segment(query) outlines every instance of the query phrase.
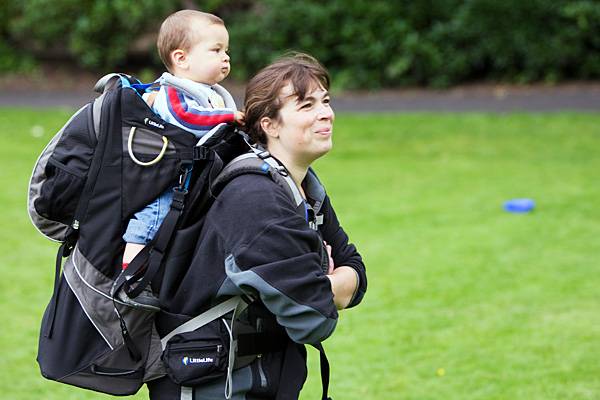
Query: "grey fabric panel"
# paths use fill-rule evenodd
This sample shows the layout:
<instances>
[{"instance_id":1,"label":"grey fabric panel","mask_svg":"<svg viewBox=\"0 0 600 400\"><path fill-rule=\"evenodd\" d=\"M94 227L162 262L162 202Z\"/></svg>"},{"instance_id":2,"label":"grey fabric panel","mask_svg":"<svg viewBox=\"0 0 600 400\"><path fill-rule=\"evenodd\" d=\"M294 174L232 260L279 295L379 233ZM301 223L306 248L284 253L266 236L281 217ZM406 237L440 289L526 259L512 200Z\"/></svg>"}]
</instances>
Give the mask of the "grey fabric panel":
<instances>
[{"instance_id":1,"label":"grey fabric panel","mask_svg":"<svg viewBox=\"0 0 600 400\"><path fill-rule=\"evenodd\" d=\"M242 295L250 295L250 293L244 291L235 285L231 279L228 276L223 282L218 291L215 297L217 298L233 296Z\"/></svg>"},{"instance_id":2,"label":"grey fabric panel","mask_svg":"<svg viewBox=\"0 0 600 400\"><path fill-rule=\"evenodd\" d=\"M124 343L119 323L112 299L109 293L114 282L102 274L87 260L76 245L72 254L67 260L63 268L66 280L76 296L91 322L103 337L109 346L113 348ZM135 332L139 326L147 324L153 314L134 309L118 301L119 310L130 332Z\"/></svg>"},{"instance_id":3,"label":"grey fabric panel","mask_svg":"<svg viewBox=\"0 0 600 400\"><path fill-rule=\"evenodd\" d=\"M246 393L251 390L253 381L251 367L249 366L233 371L232 386L232 395L231 400L246 400ZM194 400L223 400L225 397L225 377L224 377L214 381L194 388Z\"/></svg>"},{"instance_id":4,"label":"grey fabric panel","mask_svg":"<svg viewBox=\"0 0 600 400\"><path fill-rule=\"evenodd\" d=\"M137 127L135 131L132 146L132 148L134 155L142 155L157 156L162 149L163 145L162 135L156 133L152 131L143 128ZM124 153L128 154L128 143L131 127L126 126L122 128L123 148ZM169 141L165 155L171 155L176 153L175 146Z\"/></svg>"},{"instance_id":5,"label":"grey fabric panel","mask_svg":"<svg viewBox=\"0 0 600 400\"><path fill-rule=\"evenodd\" d=\"M64 131L65 127L69 125L73 119L86 109L90 105L86 105L78 110L63 126L48 144L42 152L34 166L30 180L28 195L28 212L32 223L41 234L55 241L63 241L67 230L69 226L62 223L48 219L42 216L36 211L34 206L35 202L40 196L42 184L46 180L45 169L49 159L51 156Z\"/></svg>"},{"instance_id":6,"label":"grey fabric panel","mask_svg":"<svg viewBox=\"0 0 600 400\"><path fill-rule=\"evenodd\" d=\"M225 261L225 266L226 274L237 287L252 287L257 291L266 307L275 315L278 323L283 326L291 339L298 343L304 343L308 344L321 342L333 333L337 323L337 319L331 319L324 316L318 311L310 307L298 303L277 289L272 286L251 270L243 271L237 266L233 255L229 255Z\"/></svg>"},{"instance_id":7,"label":"grey fabric panel","mask_svg":"<svg viewBox=\"0 0 600 400\"><path fill-rule=\"evenodd\" d=\"M94 132L96 139L98 139L100 130L101 111L106 94L104 92L102 95L94 100L93 107L93 118Z\"/></svg>"},{"instance_id":8,"label":"grey fabric panel","mask_svg":"<svg viewBox=\"0 0 600 400\"><path fill-rule=\"evenodd\" d=\"M161 359L162 351L161 340L156 328L153 323L152 331L152 335L150 345L150 350L146 361L143 381L146 382L162 377L166 374L166 368L164 364Z\"/></svg>"},{"instance_id":9,"label":"grey fabric panel","mask_svg":"<svg viewBox=\"0 0 600 400\"><path fill-rule=\"evenodd\" d=\"M114 331L120 332L118 321L109 296L98 291L92 288L96 286L100 288L104 286L96 280L90 277L84 278L81 272L81 266L86 264L82 256L78 257L81 254L76 246L73 253L65 262L63 268L63 274L69 286L77 298L82 308L91 322L110 348L113 349L120 345L123 339L114 335ZM79 261L79 267L75 264Z\"/></svg>"}]
</instances>

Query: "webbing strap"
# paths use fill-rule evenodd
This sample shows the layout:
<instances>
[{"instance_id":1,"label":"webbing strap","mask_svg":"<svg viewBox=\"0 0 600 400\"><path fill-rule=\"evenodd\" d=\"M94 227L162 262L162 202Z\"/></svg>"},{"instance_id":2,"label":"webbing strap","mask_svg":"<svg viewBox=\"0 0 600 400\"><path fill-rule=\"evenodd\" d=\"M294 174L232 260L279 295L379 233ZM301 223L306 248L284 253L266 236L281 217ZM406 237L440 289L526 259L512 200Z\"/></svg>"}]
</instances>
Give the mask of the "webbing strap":
<instances>
[{"instance_id":1,"label":"webbing strap","mask_svg":"<svg viewBox=\"0 0 600 400\"><path fill-rule=\"evenodd\" d=\"M139 283L133 288L125 291L130 298L136 298L150 282L158 272L168 245L172 237L183 210L184 199L186 192L174 190L174 195L171 207L159 229L155 238L152 243L145 247L150 247L148 255L148 265L147 269ZM136 260L134 258L127 269L129 269Z\"/></svg>"},{"instance_id":2,"label":"webbing strap","mask_svg":"<svg viewBox=\"0 0 600 400\"><path fill-rule=\"evenodd\" d=\"M330 375L330 368L328 360L321 342L313 346L320 352L320 367L322 387L322 400L332 400L332 398L328 396L328 391Z\"/></svg>"},{"instance_id":3,"label":"webbing strap","mask_svg":"<svg viewBox=\"0 0 600 400\"><path fill-rule=\"evenodd\" d=\"M236 309L237 308L241 313L248 305L241 296L235 296L217 305L179 326L162 338L161 343L162 349L164 350L168 341L174 336L178 334L193 331L222 316Z\"/></svg>"},{"instance_id":4,"label":"webbing strap","mask_svg":"<svg viewBox=\"0 0 600 400\"><path fill-rule=\"evenodd\" d=\"M181 386L180 389L180 400L193 400L193 388L191 387L187 387Z\"/></svg>"}]
</instances>

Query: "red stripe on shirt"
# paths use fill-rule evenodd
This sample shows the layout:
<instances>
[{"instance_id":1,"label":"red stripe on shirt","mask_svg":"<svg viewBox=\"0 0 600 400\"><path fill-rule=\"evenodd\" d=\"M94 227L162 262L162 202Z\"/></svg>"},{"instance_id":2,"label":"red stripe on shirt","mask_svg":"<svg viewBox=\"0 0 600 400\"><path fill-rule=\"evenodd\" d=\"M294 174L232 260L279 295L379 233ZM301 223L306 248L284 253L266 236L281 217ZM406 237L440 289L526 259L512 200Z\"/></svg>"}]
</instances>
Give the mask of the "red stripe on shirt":
<instances>
[{"instance_id":1,"label":"red stripe on shirt","mask_svg":"<svg viewBox=\"0 0 600 400\"><path fill-rule=\"evenodd\" d=\"M206 127L207 126L214 126L220 123L226 123L234 121L234 113L223 113L219 110L219 114L209 115L201 115L187 111L181 101L177 92L174 88L170 87L168 89L168 97L176 117L190 124ZM210 113L210 110L205 112Z\"/></svg>"}]
</instances>

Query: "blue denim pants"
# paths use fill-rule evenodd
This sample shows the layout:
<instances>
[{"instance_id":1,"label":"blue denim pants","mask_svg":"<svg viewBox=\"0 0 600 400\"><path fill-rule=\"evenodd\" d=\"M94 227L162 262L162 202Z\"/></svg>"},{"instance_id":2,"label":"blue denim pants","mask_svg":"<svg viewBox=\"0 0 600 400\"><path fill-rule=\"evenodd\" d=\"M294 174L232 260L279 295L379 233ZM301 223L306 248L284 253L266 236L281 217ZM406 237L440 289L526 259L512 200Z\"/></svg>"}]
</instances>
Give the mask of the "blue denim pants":
<instances>
[{"instance_id":1,"label":"blue denim pants","mask_svg":"<svg viewBox=\"0 0 600 400\"><path fill-rule=\"evenodd\" d=\"M128 243L147 244L153 239L170 209L173 197L173 189L168 189L152 202L143 209L135 214L133 218L129 222L126 230L123 236L123 240Z\"/></svg>"}]
</instances>

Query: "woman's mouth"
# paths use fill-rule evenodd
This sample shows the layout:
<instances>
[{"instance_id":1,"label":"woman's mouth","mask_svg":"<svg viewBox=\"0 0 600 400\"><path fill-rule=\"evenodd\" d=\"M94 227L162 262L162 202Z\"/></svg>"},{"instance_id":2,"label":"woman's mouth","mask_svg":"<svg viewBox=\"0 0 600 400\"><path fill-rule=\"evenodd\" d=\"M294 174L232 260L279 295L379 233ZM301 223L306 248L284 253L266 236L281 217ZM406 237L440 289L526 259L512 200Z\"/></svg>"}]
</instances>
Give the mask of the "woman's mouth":
<instances>
[{"instance_id":1,"label":"woman's mouth","mask_svg":"<svg viewBox=\"0 0 600 400\"><path fill-rule=\"evenodd\" d=\"M326 127L328 128L322 128L315 131L318 134L326 136L332 134L332 128L330 127Z\"/></svg>"}]
</instances>

